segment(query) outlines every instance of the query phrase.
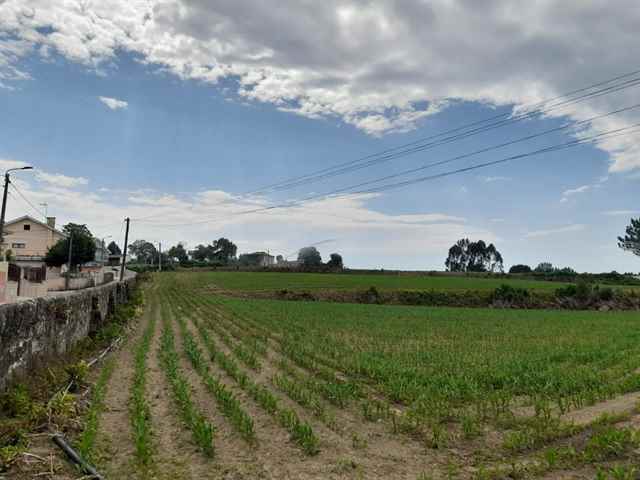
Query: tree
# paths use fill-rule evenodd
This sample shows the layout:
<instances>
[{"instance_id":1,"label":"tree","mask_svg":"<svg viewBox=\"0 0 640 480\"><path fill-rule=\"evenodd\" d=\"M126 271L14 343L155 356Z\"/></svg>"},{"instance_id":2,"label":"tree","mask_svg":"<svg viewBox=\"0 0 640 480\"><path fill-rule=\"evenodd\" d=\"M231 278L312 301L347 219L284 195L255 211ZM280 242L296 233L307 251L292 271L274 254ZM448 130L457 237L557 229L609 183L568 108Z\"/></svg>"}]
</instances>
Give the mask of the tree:
<instances>
[{"instance_id":1,"label":"tree","mask_svg":"<svg viewBox=\"0 0 640 480\"><path fill-rule=\"evenodd\" d=\"M623 250L628 251L640 257L640 218L635 219L631 218L630 225L626 226L625 237L618 237L618 246Z\"/></svg>"},{"instance_id":2,"label":"tree","mask_svg":"<svg viewBox=\"0 0 640 480\"><path fill-rule=\"evenodd\" d=\"M142 239L134 241L129 247L128 250L131 255L135 258L138 263L152 264L157 262L158 252L156 248L152 243Z\"/></svg>"},{"instance_id":3,"label":"tree","mask_svg":"<svg viewBox=\"0 0 640 480\"><path fill-rule=\"evenodd\" d=\"M231 260L235 259L237 251L237 246L227 238L222 237L213 242L210 248L210 261L218 261L225 265L229 264Z\"/></svg>"},{"instance_id":4,"label":"tree","mask_svg":"<svg viewBox=\"0 0 640 480\"><path fill-rule=\"evenodd\" d=\"M300 249L298 255L298 261L303 267L312 268L318 267L322 265L321 255L315 247L305 247Z\"/></svg>"},{"instance_id":5,"label":"tree","mask_svg":"<svg viewBox=\"0 0 640 480\"><path fill-rule=\"evenodd\" d=\"M537 273L551 273L555 270L551 262L542 262L538 264L538 266L533 270Z\"/></svg>"},{"instance_id":6,"label":"tree","mask_svg":"<svg viewBox=\"0 0 640 480\"><path fill-rule=\"evenodd\" d=\"M177 245L170 248L167 253L168 257L172 259L176 259L180 264L185 264L188 260L188 256L187 252L184 247L181 243L177 244Z\"/></svg>"},{"instance_id":7,"label":"tree","mask_svg":"<svg viewBox=\"0 0 640 480\"><path fill-rule=\"evenodd\" d=\"M82 225L70 223L63 227L63 231L67 236L59 241L51 247L50 247L45 256L45 264L52 266L60 266L69 262L69 239L72 238L72 254L70 263L72 268L78 265L94 260L96 248L95 240L86 225Z\"/></svg>"},{"instance_id":8,"label":"tree","mask_svg":"<svg viewBox=\"0 0 640 480\"><path fill-rule=\"evenodd\" d=\"M445 262L446 269L453 272L503 272L503 257L493 244L487 245L482 239L476 242L472 242L467 239L461 239L449 249L448 256Z\"/></svg>"},{"instance_id":9,"label":"tree","mask_svg":"<svg viewBox=\"0 0 640 480\"><path fill-rule=\"evenodd\" d=\"M527 265L521 264L516 264L518 265L513 265L509 270L510 275L511 274L529 273L533 272L532 271L531 267Z\"/></svg>"},{"instance_id":10,"label":"tree","mask_svg":"<svg viewBox=\"0 0 640 480\"><path fill-rule=\"evenodd\" d=\"M121 254L121 250L119 246L117 245L115 241L111 241L108 245L107 248L111 255L117 255Z\"/></svg>"},{"instance_id":11,"label":"tree","mask_svg":"<svg viewBox=\"0 0 640 480\"><path fill-rule=\"evenodd\" d=\"M193 258L199 262L203 262L207 260L209 254L209 250L207 246L200 244L195 247L195 248L193 252Z\"/></svg>"},{"instance_id":12,"label":"tree","mask_svg":"<svg viewBox=\"0 0 640 480\"><path fill-rule=\"evenodd\" d=\"M334 269L343 269L343 260L341 255L337 253L334 253L330 254L330 260L327 262L327 266Z\"/></svg>"},{"instance_id":13,"label":"tree","mask_svg":"<svg viewBox=\"0 0 640 480\"><path fill-rule=\"evenodd\" d=\"M93 237L91 233L86 224L82 224L68 223L63 228L63 232L66 234L81 235L79 236Z\"/></svg>"}]
</instances>

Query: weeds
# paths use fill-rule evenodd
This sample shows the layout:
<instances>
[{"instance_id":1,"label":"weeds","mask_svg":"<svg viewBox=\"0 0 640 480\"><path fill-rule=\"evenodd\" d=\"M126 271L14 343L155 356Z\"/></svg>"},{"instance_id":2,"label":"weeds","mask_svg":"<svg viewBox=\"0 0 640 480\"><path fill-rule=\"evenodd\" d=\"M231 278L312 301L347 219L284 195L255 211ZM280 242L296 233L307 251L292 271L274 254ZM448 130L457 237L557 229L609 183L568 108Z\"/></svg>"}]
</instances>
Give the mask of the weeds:
<instances>
[{"instance_id":1,"label":"weeds","mask_svg":"<svg viewBox=\"0 0 640 480\"><path fill-rule=\"evenodd\" d=\"M85 418L85 426L78 442L78 450L83 457L90 462L94 460L93 455L94 447L99 425L99 419L101 414L104 410L104 400L108 382L115 368L115 360L112 358L104 364L98 379L93 388L91 404Z\"/></svg>"}]
</instances>

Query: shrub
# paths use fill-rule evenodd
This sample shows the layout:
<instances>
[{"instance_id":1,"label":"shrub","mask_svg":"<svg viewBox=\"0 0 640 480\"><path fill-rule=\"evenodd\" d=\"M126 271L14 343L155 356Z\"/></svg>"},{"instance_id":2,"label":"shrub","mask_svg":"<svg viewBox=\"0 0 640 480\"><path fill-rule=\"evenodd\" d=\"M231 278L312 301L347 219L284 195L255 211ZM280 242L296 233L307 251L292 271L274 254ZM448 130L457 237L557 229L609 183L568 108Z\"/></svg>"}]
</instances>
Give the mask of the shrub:
<instances>
[{"instance_id":1,"label":"shrub","mask_svg":"<svg viewBox=\"0 0 640 480\"><path fill-rule=\"evenodd\" d=\"M498 303L496 302L511 304L523 304L527 302L529 298L529 291L524 288L513 287L504 283L501 287L496 288L492 296L492 303Z\"/></svg>"},{"instance_id":2,"label":"shrub","mask_svg":"<svg viewBox=\"0 0 640 480\"><path fill-rule=\"evenodd\" d=\"M531 273L532 271L531 267L527 265L522 264L518 264L512 266L509 271L510 274L527 273Z\"/></svg>"},{"instance_id":3,"label":"shrub","mask_svg":"<svg viewBox=\"0 0 640 480\"><path fill-rule=\"evenodd\" d=\"M599 300L604 301L609 301L613 300L615 295L615 291L612 288L608 287L605 287L601 288L597 288L596 290L598 297Z\"/></svg>"}]
</instances>

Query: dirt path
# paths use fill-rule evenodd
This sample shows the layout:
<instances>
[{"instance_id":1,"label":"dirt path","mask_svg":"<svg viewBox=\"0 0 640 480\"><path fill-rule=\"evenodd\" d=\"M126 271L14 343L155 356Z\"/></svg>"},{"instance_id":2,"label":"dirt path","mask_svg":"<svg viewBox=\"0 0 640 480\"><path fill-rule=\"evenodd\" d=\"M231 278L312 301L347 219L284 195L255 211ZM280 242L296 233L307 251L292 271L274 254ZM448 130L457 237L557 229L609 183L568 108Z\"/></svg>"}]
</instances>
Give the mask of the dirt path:
<instances>
[{"instance_id":1,"label":"dirt path","mask_svg":"<svg viewBox=\"0 0 640 480\"><path fill-rule=\"evenodd\" d=\"M100 426L97 438L96 449L98 457L98 463L106 478L117 478L131 475L134 468L134 447L129 412L130 388L132 384L134 375L134 350L150 320L150 310L147 305L142 316L138 318L132 331L116 355L115 361L116 365L107 386L105 401L105 409L100 420Z\"/></svg>"},{"instance_id":2,"label":"dirt path","mask_svg":"<svg viewBox=\"0 0 640 480\"><path fill-rule=\"evenodd\" d=\"M640 392L632 392L627 394L577 410L569 412L561 417L562 420L573 423L580 426L588 424L592 422L602 415L605 414L615 415L627 413L632 413L637 407L640 397Z\"/></svg>"}]
</instances>

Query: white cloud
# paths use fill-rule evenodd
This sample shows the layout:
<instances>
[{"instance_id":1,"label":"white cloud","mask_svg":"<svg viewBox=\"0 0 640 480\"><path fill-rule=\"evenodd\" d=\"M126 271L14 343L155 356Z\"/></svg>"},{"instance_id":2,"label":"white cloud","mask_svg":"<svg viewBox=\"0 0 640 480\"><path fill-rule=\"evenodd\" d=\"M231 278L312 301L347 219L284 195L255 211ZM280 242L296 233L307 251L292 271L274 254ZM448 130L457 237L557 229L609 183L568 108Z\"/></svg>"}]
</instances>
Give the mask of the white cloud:
<instances>
[{"instance_id":1,"label":"white cloud","mask_svg":"<svg viewBox=\"0 0 640 480\"><path fill-rule=\"evenodd\" d=\"M242 252L267 249L283 255L297 251L300 247L330 238L336 240L320 248L325 257L334 250L342 253L350 266L396 268L400 266L418 268L442 268L443 255L452 244L462 237L481 238L494 243L500 239L489 229L473 226L462 217L436 212L419 212L408 214L390 214L371 209L368 202L380 198L380 194L367 194L336 196L293 204L289 207L270 210L253 211L274 204L270 198L255 196L244 197L220 190L206 190L195 193L173 194L158 192L145 188L129 192L97 187L88 192L82 180L59 173L38 173L38 177L23 175L12 180L33 205L47 202L49 215L56 216L58 225L69 222L86 223L94 234L100 237L113 234L115 241L122 242L122 221L125 216L131 217L130 241L142 238L173 245L181 241L191 245L210 242L215 238L226 235L239 245ZM11 196L6 217L13 218L26 214L39 217L42 213L37 212L19 196ZM0 167L24 166L23 162L12 160L0 160Z\"/></svg>"},{"instance_id":2,"label":"white cloud","mask_svg":"<svg viewBox=\"0 0 640 480\"><path fill-rule=\"evenodd\" d=\"M125 109L128 107L128 102L114 98L101 96L100 95L99 100L112 110Z\"/></svg>"},{"instance_id":3,"label":"white cloud","mask_svg":"<svg viewBox=\"0 0 640 480\"><path fill-rule=\"evenodd\" d=\"M561 200L559 200L563 203L568 201L570 197L574 196L575 195L585 193L592 189L592 185L585 185L572 189L565 190L562 194Z\"/></svg>"},{"instance_id":4,"label":"white cloud","mask_svg":"<svg viewBox=\"0 0 640 480\"><path fill-rule=\"evenodd\" d=\"M9 169L16 168L21 168L29 165L25 162L9 159L0 159L0 171L4 172L5 171Z\"/></svg>"},{"instance_id":5,"label":"white cloud","mask_svg":"<svg viewBox=\"0 0 640 480\"><path fill-rule=\"evenodd\" d=\"M83 177L72 177L61 174L53 174L40 170L36 171L36 177L39 181L55 186L70 188L88 184L88 180Z\"/></svg>"},{"instance_id":6,"label":"white cloud","mask_svg":"<svg viewBox=\"0 0 640 480\"><path fill-rule=\"evenodd\" d=\"M607 211L603 212L604 215L611 216L627 216L640 215L640 210L609 210L611 211Z\"/></svg>"},{"instance_id":7,"label":"white cloud","mask_svg":"<svg viewBox=\"0 0 640 480\"><path fill-rule=\"evenodd\" d=\"M0 82L6 86L31 77L19 60L32 53L48 57L54 52L95 71L108 74L119 51L131 52L150 66L184 78L215 84L221 79L237 80L236 95L244 100L270 103L280 109L313 118L338 118L372 135L409 130L424 118L457 101L477 101L492 105L530 104L631 70L637 62L634 49L629 47L629 38L635 38L640 17L637 0L579 2L514 2L503 0L485 2L438 0L375 1L329 0L319 2L236 0L209 1L205 0L105 0L98 2L74 2L42 0L6 0L0 4ZM638 87L592 100L588 105L571 105L556 110L553 114L581 119L639 101ZM630 136L598 141L598 146L610 153L612 173L640 168L640 143ZM578 134L583 136L639 121L638 112L603 119ZM607 38L599 43L593 38Z\"/></svg>"},{"instance_id":8,"label":"white cloud","mask_svg":"<svg viewBox=\"0 0 640 480\"><path fill-rule=\"evenodd\" d=\"M511 180L511 177L503 176L486 176L481 178L486 182L489 183L500 181L507 181Z\"/></svg>"},{"instance_id":9,"label":"white cloud","mask_svg":"<svg viewBox=\"0 0 640 480\"><path fill-rule=\"evenodd\" d=\"M575 232L581 231L585 229L585 225L581 224L573 224L565 226L556 228L532 231L525 234L525 238L536 238L559 234Z\"/></svg>"}]
</instances>

